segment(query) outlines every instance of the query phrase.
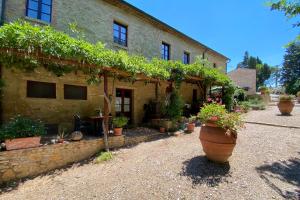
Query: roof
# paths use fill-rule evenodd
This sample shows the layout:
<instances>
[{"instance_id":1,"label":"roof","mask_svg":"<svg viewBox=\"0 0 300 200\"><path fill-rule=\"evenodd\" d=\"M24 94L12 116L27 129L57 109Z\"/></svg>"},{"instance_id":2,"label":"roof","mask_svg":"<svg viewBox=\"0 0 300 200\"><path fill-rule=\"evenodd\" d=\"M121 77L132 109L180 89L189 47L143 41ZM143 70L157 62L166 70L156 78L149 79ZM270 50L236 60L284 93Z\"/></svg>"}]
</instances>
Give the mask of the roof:
<instances>
[{"instance_id":1,"label":"roof","mask_svg":"<svg viewBox=\"0 0 300 200\"><path fill-rule=\"evenodd\" d=\"M113 5L117 6L117 7L130 9L134 11L141 16L149 20L157 25L159 25L162 29L166 29L177 34L185 39L198 45L207 50L219 55L220 56L228 60L230 60L228 57L218 52L203 44L187 35L183 33L171 26L165 23L149 14L138 8L127 2L123 0L103 0L106 2Z\"/></svg>"}]
</instances>

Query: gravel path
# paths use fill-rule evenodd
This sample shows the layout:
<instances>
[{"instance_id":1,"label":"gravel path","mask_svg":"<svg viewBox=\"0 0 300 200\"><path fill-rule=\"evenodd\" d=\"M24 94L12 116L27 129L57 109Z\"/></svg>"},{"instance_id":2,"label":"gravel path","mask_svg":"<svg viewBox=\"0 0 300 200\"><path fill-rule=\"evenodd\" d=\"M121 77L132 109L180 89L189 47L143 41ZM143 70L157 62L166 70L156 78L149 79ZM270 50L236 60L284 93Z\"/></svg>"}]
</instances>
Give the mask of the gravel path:
<instances>
[{"instance_id":1,"label":"gravel path","mask_svg":"<svg viewBox=\"0 0 300 200\"><path fill-rule=\"evenodd\" d=\"M243 199L295 199L300 198L300 130L247 124L245 129L240 132L237 145L229 164L223 165L214 164L205 158L198 139L199 128L192 134L169 138L142 144L129 149L118 150L114 159L102 164L94 164L76 165L66 170L61 170L49 175L41 176L23 183L12 191L1 194L0 200L49 199L140 199ZM258 118L273 110L262 111ZM294 116L290 119L298 120Z\"/></svg>"},{"instance_id":2,"label":"gravel path","mask_svg":"<svg viewBox=\"0 0 300 200\"><path fill-rule=\"evenodd\" d=\"M247 114L246 121L257 122L268 123L282 125L287 126L287 125L291 126L295 126L300 127L300 106L298 103L294 108L294 109L291 116L282 116L277 106L269 106L266 111L252 111Z\"/></svg>"}]
</instances>

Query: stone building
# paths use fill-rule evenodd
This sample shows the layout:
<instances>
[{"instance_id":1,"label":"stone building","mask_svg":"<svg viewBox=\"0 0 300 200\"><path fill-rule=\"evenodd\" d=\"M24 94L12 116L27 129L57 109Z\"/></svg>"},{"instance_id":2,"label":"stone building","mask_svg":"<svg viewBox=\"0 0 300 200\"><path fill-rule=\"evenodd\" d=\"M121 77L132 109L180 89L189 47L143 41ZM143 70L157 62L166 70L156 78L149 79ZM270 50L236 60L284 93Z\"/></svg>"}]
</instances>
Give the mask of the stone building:
<instances>
[{"instance_id":1,"label":"stone building","mask_svg":"<svg viewBox=\"0 0 300 200\"><path fill-rule=\"evenodd\" d=\"M240 68L235 69L235 70L228 72L228 75L235 84L240 87L246 90L248 95L252 95L256 93L256 70L254 69Z\"/></svg>"},{"instance_id":2,"label":"stone building","mask_svg":"<svg viewBox=\"0 0 300 200\"><path fill-rule=\"evenodd\" d=\"M109 48L116 50L124 50L131 54L142 55L150 59L156 57L166 59L179 60L185 63L193 63L197 56L205 57L212 63L214 67L226 72L228 58L155 18L122 0L91 0L87 1L71 0L1 0L1 21L7 23L18 19L22 19L40 25L50 25L73 36L69 28L70 24L76 23L77 27L87 40L94 43L101 41ZM2 68L2 77L7 83L3 91L2 110L2 116L4 121L18 114L39 118L50 124L58 124L62 122L72 122L73 115L77 113L83 116L93 115L97 109L103 108L103 85L87 85L85 75L72 73L62 77L57 77L41 68L32 73L28 73ZM109 78L109 91L113 103L112 114L114 115L121 112L130 117L133 124L141 124L144 114L144 105L155 98L156 91L160 98L164 99L167 84L161 84L157 91L154 84L145 84L141 82L129 83ZM186 103L191 104L193 100L197 99L202 95L197 85L183 83L180 91Z\"/></svg>"}]
</instances>

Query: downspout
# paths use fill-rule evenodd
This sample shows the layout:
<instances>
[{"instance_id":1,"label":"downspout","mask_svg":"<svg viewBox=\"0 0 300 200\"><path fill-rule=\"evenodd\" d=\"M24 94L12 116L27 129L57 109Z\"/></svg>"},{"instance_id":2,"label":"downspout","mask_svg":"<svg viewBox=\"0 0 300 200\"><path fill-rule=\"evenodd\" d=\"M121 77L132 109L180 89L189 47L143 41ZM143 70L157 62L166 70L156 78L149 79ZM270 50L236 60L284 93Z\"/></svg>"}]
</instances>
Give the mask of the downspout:
<instances>
[{"instance_id":1,"label":"downspout","mask_svg":"<svg viewBox=\"0 0 300 200\"><path fill-rule=\"evenodd\" d=\"M225 73L227 74L228 72L228 63L232 62L231 61L231 59L228 59L226 62L226 69Z\"/></svg>"},{"instance_id":2,"label":"downspout","mask_svg":"<svg viewBox=\"0 0 300 200\"><path fill-rule=\"evenodd\" d=\"M1 7L2 5L1 9L2 7L1 11L1 15L0 18L1 16L0 22L0 26L2 26L4 24L5 20L5 14L6 0L2 0L2 4Z\"/></svg>"}]
</instances>

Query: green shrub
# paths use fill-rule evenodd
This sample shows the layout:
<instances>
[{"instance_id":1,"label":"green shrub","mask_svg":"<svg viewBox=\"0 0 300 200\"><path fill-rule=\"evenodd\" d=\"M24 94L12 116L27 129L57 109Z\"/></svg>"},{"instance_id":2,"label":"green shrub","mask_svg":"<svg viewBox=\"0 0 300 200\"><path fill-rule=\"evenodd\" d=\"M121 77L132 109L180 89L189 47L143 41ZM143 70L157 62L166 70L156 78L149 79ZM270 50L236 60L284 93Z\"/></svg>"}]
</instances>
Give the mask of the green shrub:
<instances>
[{"instance_id":1,"label":"green shrub","mask_svg":"<svg viewBox=\"0 0 300 200\"><path fill-rule=\"evenodd\" d=\"M129 119L123 116L120 117L115 117L113 120L113 124L115 128L121 128L125 126L126 124L127 126L128 120Z\"/></svg>"},{"instance_id":2,"label":"green shrub","mask_svg":"<svg viewBox=\"0 0 300 200\"><path fill-rule=\"evenodd\" d=\"M213 118L217 118L216 125L222 128L231 131L226 133L233 134L235 137L237 134L238 128L242 127L243 124L240 115L237 113L230 113L226 110L224 106L217 104L208 104L203 107L198 115L204 124L205 123L209 121Z\"/></svg>"},{"instance_id":3,"label":"green shrub","mask_svg":"<svg viewBox=\"0 0 300 200\"><path fill-rule=\"evenodd\" d=\"M239 103L240 108L241 106L242 111L246 113L250 110L251 106L250 102L246 101L243 101Z\"/></svg>"},{"instance_id":4,"label":"green shrub","mask_svg":"<svg viewBox=\"0 0 300 200\"><path fill-rule=\"evenodd\" d=\"M292 101L293 100L293 96L291 95L280 95L279 100L280 101Z\"/></svg>"},{"instance_id":5,"label":"green shrub","mask_svg":"<svg viewBox=\"0 0 300 200\"><path fill-rule=\"evenodd\" d=\"M297 92L297 97L300 97L300 91Z\"/></svg>"},{"instance_id":6,"label":"green shrub","mask_svg":"<svg viewBox=\"0 0 300 200\"><path fill-rule=\"evenodd\" d=\"M253 98L249 98L248 102L249 102L250 107L254 110L265 110L266 106L261 97L255 97Z\"/></svg>"},{"instance_id":7,"label":"green shrub","mask_svg":"<svg viewBox=\"0 0 300 200\"><path fill-rule=\"evenodd\" d=\"M95 160L95 163L99 164L97 163L99 163L113 159L113 154L110 152L103 152L99 153Z\"/></svg>"},{"instance_id":8,"label":"green shrub","mask_svg":"<svg viewBox=\"0 0 300 200\"><path fill-rule=\"evenodd\" d=\"M246 97L246 91L244 89L240 88L236 88L235 92L234 93L234 97L240 102L241 101L245 101Z\"/></svg>"},{"instance_id":9,"label":"green shrub","mask_svg":"<svg viewBox=\"0 0 300 200\"><path fill-rule=\"evenodd\" d=\"M41 136L46 134L46 129L44 125L41 121L37 120L33 120L29 118L23 117L19 115L14 118L11 119L8 123L3 125L0 131L0 140L10 139L19 138L24 138L28 137Z\"/></svg>"},{"instance_id":10,"label":"green shrub","mask_svg":"<svg viewBox=\"0 0 300 200\"><path fill-rule=\"evenodd\" d=\"M183 113L184 103L181 97L178 93L177 91L173 91L170 97L169 104L164 107L163 112L165 116L166 117L172 120L179 120L181 117Z\"/></svg>"},{"instance_id":11,"label":"green shrub","mask_svg":"<svg viewBox=\"0 0 300 200\"><path fill-rule=\"evenodd\" d=\"M269 88L265 86L261 86L257 89L261 92L265 92L269 91Z\"/></svg>"}]
</instances>

